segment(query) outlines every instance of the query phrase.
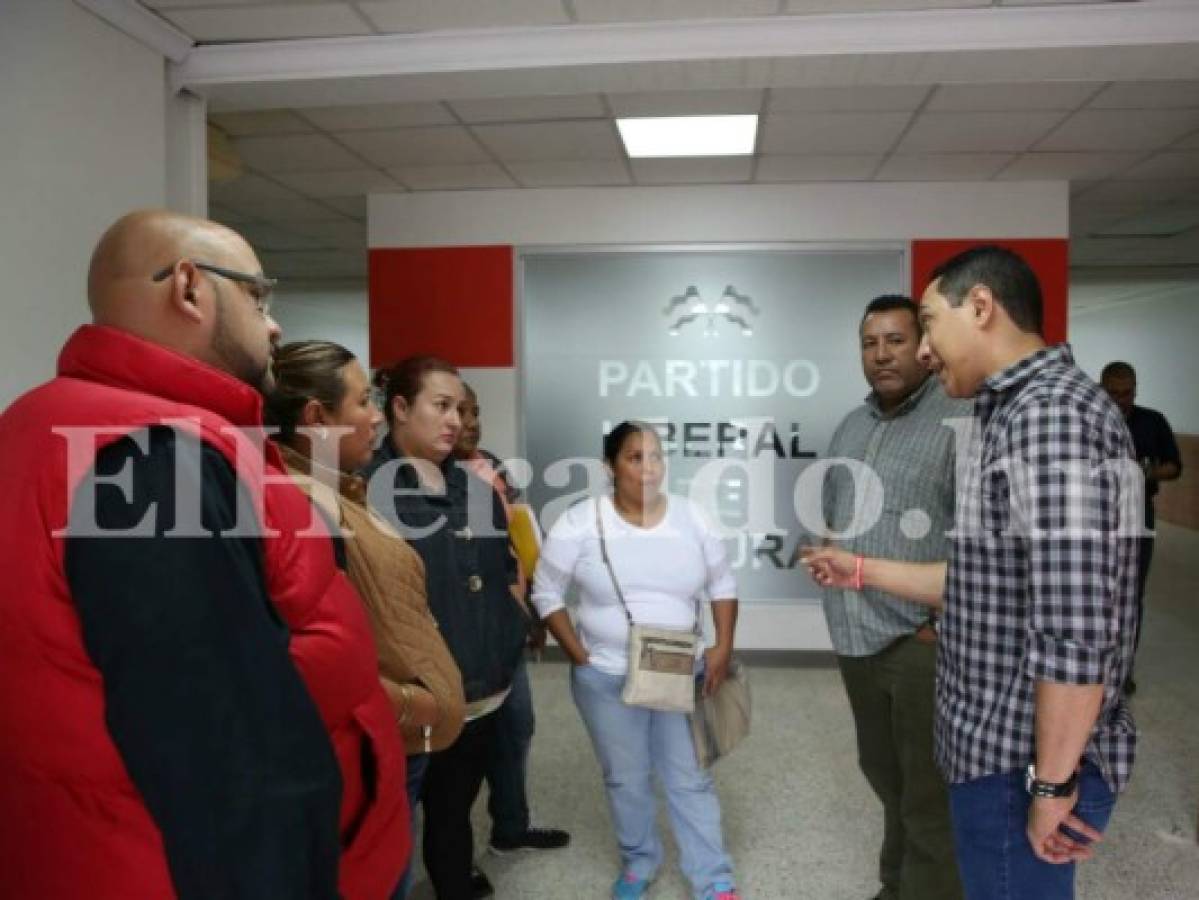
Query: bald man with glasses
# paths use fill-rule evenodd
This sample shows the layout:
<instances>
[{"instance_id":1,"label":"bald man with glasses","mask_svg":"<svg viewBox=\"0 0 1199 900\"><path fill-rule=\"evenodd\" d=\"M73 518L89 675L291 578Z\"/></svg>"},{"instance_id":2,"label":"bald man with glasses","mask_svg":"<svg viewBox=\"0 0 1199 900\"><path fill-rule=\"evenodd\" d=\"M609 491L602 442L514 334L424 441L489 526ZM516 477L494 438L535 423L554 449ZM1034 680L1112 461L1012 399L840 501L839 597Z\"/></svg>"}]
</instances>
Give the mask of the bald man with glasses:
<instances>
[{"instance_id":1,"label":"bald man with glasses","mask_svg":"<svg viewBox=\"0 0 1199 900\"><path fill-rule=\"evenodd\" d=\"M75 331L59 354L57 377L20 398L0 416L0 560L7 582L0 603L5 648L0 661L0 795L5 798L5 827L0 829L0 867L8 896L108 900L142 899L385 900L393 891L410 852L403 749L376 667L374 648L361 602L336 564L333 543L261 434L261 391L272 387L271 350L281 331L268 312L272 287L249 244L233 231L210 221L149 209L120 218L99 240L88 271L88 301L94 322Z\"/></svg>"}]
</instances>

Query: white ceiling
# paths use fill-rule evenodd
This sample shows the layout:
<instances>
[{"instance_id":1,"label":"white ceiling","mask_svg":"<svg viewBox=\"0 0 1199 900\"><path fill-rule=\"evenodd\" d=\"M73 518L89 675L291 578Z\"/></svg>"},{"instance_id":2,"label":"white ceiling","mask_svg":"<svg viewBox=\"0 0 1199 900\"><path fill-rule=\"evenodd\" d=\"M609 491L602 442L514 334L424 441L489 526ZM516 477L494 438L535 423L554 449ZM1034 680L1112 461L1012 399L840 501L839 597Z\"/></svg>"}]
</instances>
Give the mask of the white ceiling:
<instances>
[{"instance_id":1,"label":"white ceiling","mask_svg":"<svg viewBox=\"0 0 1199 900\"><path fill-rule=\"evenodd\" d=\"M299 47L326 54L349 43L298 39L408 35L406 47L434 51L443 41L491 41L492 49L550 35L559 41L603 37L593 63L454 67L448 63L390 78L359 72L337 80L313 70L290 78L249 77L218 84L210 92L210 123L228 136L246 171L239 179L210 185L212 214L240 228L262 252L265 268L299 281L365 278L365 194L373 192L592 185L838 181L1070 180L1072 184L1072 263L1076 268L1199 265L1199 38L1199 1L1181 0L1075 5L1069 20L1046 19L1064 0L488 0L273 0L141 0L197 43L250 42L262 53ZM885 24L882 34L898 35L908 28L938 49L907 53L897 44L816 58L772 52L770 59L670 57L671 30L691 39L691 30L751 28L763 16L793 28L799 16L812 27L853 29ZM758 153L752 158L629 161L612 122L616 115L761 113ZM1195 25L1178 44L1161 39L1056 48L1040 35L1054 23L1111 22L1114 9L1136 30L1144 13L1165 8ZM953 33L938 41L935 28L996 21L1019 40L971 51L969 34ZM193 55L214 66L248 58L241 47L200 47ZM614 58L640 36L653 36L657 57Z\"/></svg>"}]
</instances>

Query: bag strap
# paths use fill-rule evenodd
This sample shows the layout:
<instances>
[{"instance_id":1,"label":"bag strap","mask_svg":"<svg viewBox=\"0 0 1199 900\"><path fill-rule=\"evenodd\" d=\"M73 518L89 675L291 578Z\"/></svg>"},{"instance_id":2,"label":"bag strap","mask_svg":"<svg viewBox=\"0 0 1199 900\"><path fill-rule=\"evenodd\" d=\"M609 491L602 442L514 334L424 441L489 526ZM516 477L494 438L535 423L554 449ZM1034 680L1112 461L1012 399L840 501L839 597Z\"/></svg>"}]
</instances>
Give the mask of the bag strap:
<instances>
[{"instance_id":1,"label":"bag strap","mask_svg":"<svg viewBox=\"0 0 1199 900\"><path fill-rule=\"evenodd\" d=\"M629 608L617 579L608 553L604 528L602 520L602 497L597 496L595 500L595 514L597 531L600 543L601 557L608 572L613 586L631 627L636 624L633 619ZM698 597L694 598L695 614L693 633L702 638L701 623L702 608Z\"/></svg>"}]
</instances>

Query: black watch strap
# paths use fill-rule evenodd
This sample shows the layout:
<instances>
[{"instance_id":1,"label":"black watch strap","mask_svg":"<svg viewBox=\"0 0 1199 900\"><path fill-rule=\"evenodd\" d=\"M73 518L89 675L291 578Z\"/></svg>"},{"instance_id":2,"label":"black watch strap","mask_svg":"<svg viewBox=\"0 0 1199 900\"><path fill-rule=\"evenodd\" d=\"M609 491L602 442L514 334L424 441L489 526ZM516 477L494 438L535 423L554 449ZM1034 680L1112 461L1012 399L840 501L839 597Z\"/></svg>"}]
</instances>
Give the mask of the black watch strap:
<instances>
[{"instance_id":1,"label":"black watch strap","mask_svg":"<svg viewBox=\"0 0 1199 900\"><path fill-rule=\"evenodd\" d=\"M1067 781L1060 783L1044 781L1037 777L1034 765L1029 765L1025 779L1025 787L1029 795L1035 798L1044 798L1051 799L1067 797L1072 795L1077 787L1078 779L1077 772L1073 773Z\"/></svg>"}]
</instances>

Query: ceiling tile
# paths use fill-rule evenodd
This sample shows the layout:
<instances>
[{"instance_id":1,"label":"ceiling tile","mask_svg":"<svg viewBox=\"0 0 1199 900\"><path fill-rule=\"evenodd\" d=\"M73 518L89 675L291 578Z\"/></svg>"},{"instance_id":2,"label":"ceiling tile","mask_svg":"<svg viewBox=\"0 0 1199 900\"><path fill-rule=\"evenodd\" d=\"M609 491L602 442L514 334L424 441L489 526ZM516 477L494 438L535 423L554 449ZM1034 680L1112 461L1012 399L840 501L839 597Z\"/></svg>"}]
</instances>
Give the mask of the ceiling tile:
<instances>
[{"instance_id":1,"label":"ceiling tile","mask_svg":"<svg viewBox=\"0 0 1199 900\"><path fill-rule=\"evenodd\" d=\"M769 114L762 129L760 152L767 154L823 154L842 153L859 154L880 153L887 150L907 125L912 115L906 112L848 113Z\"/></svg>"},{"instance_id":2,"label":"ceiling tile","mask_svg":"<svg viewBox=\"0 0 1199 900\"><path fill-rule=\"evenodd\" d=\"M299 109L299 113L316 126L327 131L376 130L390 128L450 124L455 124L453 118L445 107L438 103L398 103L310 108Z\"/></svg>"},{"instance_id":3,"label":"ceiling tile","mask_svg":"<svg viewBox=\"0 0 1199 900\"><path fill-rule=\"evenodd\" d=\"M249 201L227 200L221 204L240 211L247 212L264 221L283 222L341 221L344 217L335 210L316 200L295 196L291 198Z\"/></svg>"},{"instance_id":4,"label":"ceiling tile","mask_svg":"<svg viewBox=\"0 0 1199 900\"><path fill-rule=\"evenodd\" d=\"M778 0L574 0L573 5L580 23L624 22L628 21L705 19L772 15L778 11Z\"/></svg>"},{"instance_id":5,"label":"ceiling tile","mask_svg":"<svg viewBox=\"0 0 1199 900\"><path fill-rule=\"evenodd\" d=\"M372 131L340 132L338 138L374 164L387 169L410 165L438 165L487 161L486 154L462 126L437 126L422 128L412 128Z\"/></svg>"},{"instance_id":6,"label":"ceiling tile","mask_svg":"<svg viewBox=\"0 0 1199 900\"><path fill-rule=\"evenodd\" d=\"M1131 110L1083 110L1073 115L1059 128L1037 146L1037 150L1150 150L1162 148L1193 130L1199 127L1199 111Z\"/></svg>"},{"instance_id":7,"label":"ceiling tile","mask_svg":"<svg viewBox=\"0 0 1199 900\"><path fill-rule=\"evenodd\" d=\"M1199 81L1144 81L1140 82L1118 82L1108 86L1088 105L1093 108L1120 109L1165 108L1199 108Z\"/></svg>"},{"instance_id":8,"label":"ceiling tile","mask_svg":"<svg viewBox=\"0 0 1199 900\"><path fill-rule=\"evenodd\" d=\"M245 164L252 168L271 173L357 168L362 166L361 160L329 137L319 134L272 136L237 138L233 141L235 150Z\"/></svg>"},{"instance_id":9,"label":"ceiling tile","mask_svg":"<svg viewBox=\"0 0 1199 900\"><path fill-rule=\"evenodd\" d=\"M1167 178L1176 179L1199 178L1199 151L1171 151L1156 154L1140 163L1120 176L1130 179L1162 179Z\"/></svg>"},{"instance_id":10,"label":"ceiling tile","mask_svg":"<svg viewBox=\"0 0 1199 900\"><path fill-rule=\"evenodd\" d=\"M320 247L356 250L365 250L367 246L367 232L364 223L344 221L345 222L318 222L306 223L302 222L288 223L287 229L310 240Z\"/></svg>"},{"instance_id":11,"label":"ceiling tile","mask_svg":"<svg viewBox=\"0 0 1199 900\"><path fill-rule=\"evenodd\" d=\"M231 137L311 133L314 127L291 111L282 109L244 112L211 113L208 120Z\"/></svg>"},{"instance_id":12,"label":"ceiling tile","mask_svg":"<svg viewBox=\"0 0 1199 900\"><path fill-rule=\"evenodd\" d=\"M385 32L405 32L513 26L533 26L566 24L570 22L560 0L509 0L485 2L478 0L364 0L356 5L378 29Z\"/></svg>"},{"instance_id":13,"label":"ceiling tile","mask_svg":"<svg viewBox=\"0 0 1199 900\"><path fill-rule=\"evenodd\" d=\"M1114 176L1130 166L1142 156L1138 153L1107 153L1033 152L1022 155L996 176L996 180L1080 180L1103 179Z\"/></svg>"},{"instance_id":14,"label":"ceiling tile","mask_svg":"<svg viewBox=\"0 0 1199 900\"><path fill-rule=\"evenodd\" d=\"M242 225L237 231L251 244L257 254L281 250L310 250L320 248L320 243L309 238L299 235L287 228L282 228L274 224L258 223Z\"/></svg>"},{"instance_id":15,"label":"ceiling tile","mask_svg":"<svg viewBox=\"0 0 1199 900\"><path fill-rule=\"evenodd\" d=\"M974 112L978 111L1073 110L1082 105L1100 87L1100 83L1053 83L1038 82L1019 84L964 84L942 85L937 88L925 110L930 111L957 111Z\"/></svg>"},{"instance_id":16,"label":"ceiling tile","mask_svg":"<svg viewBox=\"0 0 1199 900\"><path fill-rule=\"evenodd\" d=\"M390 175L413 190L444 190L498 188L509 188L517 186L498 165L490 162L463 165L413 166L390 170Z\"/></svg>"},{"instance_id":17,"label":"ceiling tile","mask_svg":"<svg viewBox=\"0 0 1199 900\"><path fill-rule=\"evenodd\" d=\"M991 0L786 0L783 12L791 14L826 13L853 13L895 10L978 7L991 5Z\"/></svg>"},{"instance_id":18,"label":"ceiling tile","mask_svg":"<svg viewBox=\"0 0 1199 900\"><path fill-rule=\"evenodd\" d=\"M619 94L610 94L607 98L615 116L622 117L687 116L692 115L729 115L758 113L761 107L763 92L759 90L701 91L677 91Z\"/></svg>"},{"instance_id":19,"label":"ceiling tile","mask_svg":"<svg viewBox=\"0 0 1199 900\"><path fill-rule=\"evenodd\" d=\"M764 156L759 160L756 175L756 181L763 182L868 180L882 158L878 155L847 155L772 156Z\"/></svg>"},{"instance_id":20,"label":"ceiling tile","mask_svg":"<svg viewBox=\"0 0 1199 900\"><path fill-rule=\"evenodd\" d=\"M907 155L895 154L889 157L875 176L876 181L939 181L986 180L990 178L1012 159L1011 155L998 153L946 154L929 153L931 154Z\"/></svg>"},{"instance_id":21,"label":"ceiling tile","mask_svg":"<svg viewBox=\"0 0 1199 900\"><path fill-rule=\"evenodd\" d=\"M164 11L163 16L198 42L229 42L366 35L372 32L347 3L315 3L290 5L280 4L248 7L191 9Z\"/></svg>"},{"instance_id":22,"label":"ceiling tile","mask_svg":"<svg viewBox=\"0 0 1199 900\"><path fill-rule=\"evenodd\" d=\"M224 181L210 181L208 186L210 201L222 205L232 207L233 204L239 204L239 209L246 203L268 200L295 199L299 196L289 188L256 174L248 173L230 180Z\"/></svg>"},{"instance_id":23,"label":"ceiling tile","mask_svg":"<svg viewBox=\"0 0 1199 900\"><path fill-rule=\"evenodd\" d=\"M281 173L277 175L279 181L304 195L317 198L328 197L342 197L348 195L401 190L401 186L385 174L375 169L359 168L347 170L292 173Z\"/></svg>"},{"instance_id":24,"label":"ceiling tile","mask_svg":"<svg viewBox=\"0 0 1199 900\"><path fill-rule=\"evenodd\" d=\"M335 209L343 214L359 221L365 221L367 216L366 198L362 196L351 196L353 197L330 198L322 198L322 204Z\"/></svg>"},{"instance_id":25,"label":"ceiling tile","mask_svg":"<svg viewBox=\"0 0 1199 900\"><path fill-rule=\"evenodd\" d=\"M753 157L733 157L669 159L636 159L631 161L634 180L639 184L733 183L750 181L753 168Z\"/></svg>"},{"instance_id":26,"label":"ceiling tile","mask_svg":"<svg viewBox=\"0 0 1199 900\"><path fill-rule=\"evenodd\" d=\"M461 119L468 123L534 121L561 119L603 118L607 115L599 94L469 100L454 101L451 106Z\"/></svg>"},{"instance_id":27,"label":"ceiling tile","mask_svg":"<svg viewBox=\"0 0 1199 900\"><path fill-rule=\"evenodd\" d=\"M1163 180L1112 180L1097 184L1092 189L1073 198L1071 208L1083 213L1098 212L1113 212L1128 215L1145 211L1155 206L1191 199L1199 199L1199 179Z\"/></svg>"},{"instance_id":28,"label":"ceiling tile","mask_svg":"<svg viewBox=\"0 0 1199 900\"><path fill-rule=\"evenodd\" d=\"M612 125L606 121L591 122L526 124L483 125L474 127L474 134L502 161L547 161L609 159L621 158L622 150Z\"/></svg>"},{"instance_id":29,"label":"ceiling tile","mask_svg":"<svg viewBox=\"0 0 1199 900\"><path fill-rule=\"evenodd\" d=\"M768 109L772 112L850 112L915 110L929 93L930 87L923 85L898 85L892 86L831 87L775 88L770 91Z\"/></svg>"},{"instance_id":30,"label":"ceiling tile","mask_svg":"<svg viewBox=\"0 0 1199 900\"><path fill-rule=\"evenodd\" d=\"M235 229L244 224L255 221L253 217L210 202L206 216L212 220Z\"/></svg>"},{"instance_id":31,"label":"ceiling tile","mask_svg":"<svg viewBox=\"0 0 1199 900\"><path fill-rule=\"evenodd\" d=\"M1030 112L921 113L898 146L897 152L906 153L933 152L1005 152L1023 151L1040 139L1064 117L1060 112L1037 111Z\"/></svg>"},{"instance_id":32,"label":"ceiling tile","mask_svg":"<svg viewBox=\"0 0 1199 900\"><path fill-rule=\"evenodd\" d=\"M1130 235L1169 236L1183 233L1199 226L1199 202L1189 204L1173 205L1119 220L1091 233L1101 235Z\"/></svg>"},{"instance_id":33,"label":"ceiling tile","mask_svg":"<svg viewBox=\"0 0 1199 900\"><path fill-rule=\"evenodd\" d=\"M623 162L616 160L588 160L584 161L553 161L521 162L508 164L508 169L525 187L590 186L623 185L631 184L631 180Z\"/></svg>"}]
</instances>

